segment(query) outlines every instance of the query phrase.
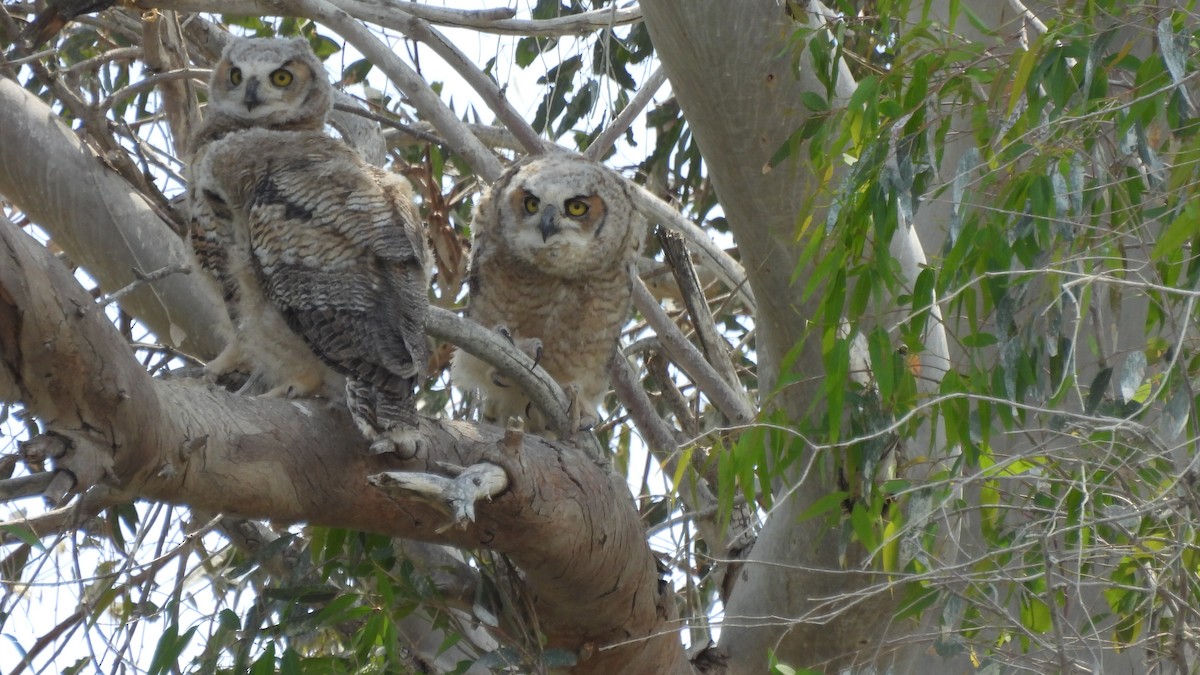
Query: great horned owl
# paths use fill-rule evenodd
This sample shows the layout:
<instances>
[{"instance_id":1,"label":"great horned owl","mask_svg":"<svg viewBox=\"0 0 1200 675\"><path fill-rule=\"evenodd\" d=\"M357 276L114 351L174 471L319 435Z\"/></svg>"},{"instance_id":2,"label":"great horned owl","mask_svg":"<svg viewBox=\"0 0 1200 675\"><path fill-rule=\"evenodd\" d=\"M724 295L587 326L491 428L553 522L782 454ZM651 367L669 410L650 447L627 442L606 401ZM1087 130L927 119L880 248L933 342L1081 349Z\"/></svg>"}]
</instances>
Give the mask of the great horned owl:
<instances>
[{"instance_id":1,"label":"great horned owl","mask_svg":"<svg viewBox=\"0 0 1200 675\"><path fill-rule=\"evenodd\" d=\"M571 396L582 427L597 422L596 410L608 389L607 367L630 309L632 269L645 237L645 224L634 209L632 199L620 177L596 163L574 155L554 154L515 164L481 197L472 224L473 242L469 274L469 317L486 327L500 330L533 356ZM504 381L491 366L461 351L455 356L451 374L458 387L479 390L483 419L503 424L511 416L525 417L527 430L542 432L547 423L518 388Z\"/></svg>"},{"instance_id":2,"label":"great horned owl","mask_svg":"<svg viewBox=\"0 0 1200 675\"><path fill-rule=\"evenodd\" d=\"M269 395L324 396L345 402L375 451L416 449L414 388L426 371L428 355L424 326L427 309L426 253L423 232L405 179L367 164L349 147L324 133L324 122L332 106L332 88L325 70L304 39L238 39L229 44L213 71L205 120L193 140L189 193L193 246L199 261L220 283L237 337L207 368L212 376L241 369L266 382Z\"/></svg>"}]
</instances>

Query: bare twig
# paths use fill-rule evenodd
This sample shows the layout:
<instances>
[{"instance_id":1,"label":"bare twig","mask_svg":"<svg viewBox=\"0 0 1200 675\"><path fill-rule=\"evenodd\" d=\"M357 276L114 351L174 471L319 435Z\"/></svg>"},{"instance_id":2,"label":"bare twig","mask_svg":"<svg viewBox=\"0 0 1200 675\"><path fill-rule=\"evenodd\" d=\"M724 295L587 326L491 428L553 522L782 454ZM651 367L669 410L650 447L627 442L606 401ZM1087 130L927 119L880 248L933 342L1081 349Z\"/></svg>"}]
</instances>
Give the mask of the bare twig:
<instances>
[{"instance_id":1,"label":"bare twig","mask_svg":"<svg viewBox=\"0 0 1200 675\"><path fill-rule=\"evenodd\" d=\"M683 433L690 437L696 437L699 433L698 421L690 407L687 399L676 385L667 368L668 361L661 353L657 338L651 338L654 342L653 351L644 355L644 360L648 374L654 378L660 387L662 397L677 419Z\"/></svg>"},{"instance_id":2,"label":"bare twig","mask_svg":"<svg viewBox=\"0 0 1200 675\"><path fill-rule=\"evenodd\" d=\"M707 360L717 371L729 386L736 389L741 388L727 343L717 332L712 313L707 303L685 242L679 234L660 228L657 233L666 260L672 271L701 348Z\"/></svg>"},{"instance_id":3,"label":"bare twig","mask_svg":"<svg viewBox=\"0 0 1200 675\"><path fill-rule=\"evenodd\" d=\"M629 413L644 441L653 449L667 454L674 453L682 442L681 434L657 414L652 402L638 381L625 356L618 352L609 364L609 375L618 398Z\"/></svg>"},{"instance_id":4,"label":"bare twig","mask_svg":"<svg viewBox=\"0 0 1200 675\"><path fill-rule=\"evenodd\" d=\"M176 70L158 73L126 86L113 92L97 105L99 110L108 110L117 102L158 86L167 82L190 79L203 80L209 76L209 71L205 69L184 68Z\"/></svg>"},{"instance_id":5,"label":"bare twig","mask_svg":"<svg viewBox=\"0 0 1200 675\"><path fill-rule=\"evenodd\" d=\"M420 128L397 121L391 117L379 114L371 110L347 103L339 103L334 106L334 110L359 116L395 130L420 141L437 145L445 144L445 139ZM389 134L385 133L385 138Z\"/></svg>"},{"instance_id":6,"label":"bare twig","mask_svg":"<svg viewBox=\"0 0 1200 675\"><path fill-rule=\"evenodd\" d=\"M597 30L635 23L642 20L641 9L636 5L620 9L614 5L596 10L548 19L536 20L514 19L511 10L463 10L442 8L413 2L411 8L406 6L407 11L431 23L472 29L485 33L522 36L556 37L570 35L581 35ZM358 2L346 2L348 12L351 4L361 4ZM497 16L504 11L509 12L507 16Z\"/></svg>"},{"instance_id":7,"label":"bare twig","mask_svg":"<svg viewBox=\"0 0 1200 675\"><path fill-rule=\"evenodd\" d=\"M484 73L444 36L425 21L414 16L407 20L404 31L409 37L428 45L442 58L480 95L499 120L519 141L529 154L542 154L550 144L539 137L536 131L525 121L524 117L509 105L503 93L494 81ZM393 11L396 16L401 16L400 11Z\"/></svg>"},{"instance_id":8,"label":"bare twig","mask_svg":"<svg viewBox=\"0 0 1200 675\"><path fill-rule=\"evenodd\" d=\"M132 270L136 280L112 293L103 296L96 301L99 306L106 306L115 302L144 284L153 282L175 274L190 274L192 270L188 264L175 264L158 269L148 273L144 273L136 269Z\"/></svg>"}]
</instances>

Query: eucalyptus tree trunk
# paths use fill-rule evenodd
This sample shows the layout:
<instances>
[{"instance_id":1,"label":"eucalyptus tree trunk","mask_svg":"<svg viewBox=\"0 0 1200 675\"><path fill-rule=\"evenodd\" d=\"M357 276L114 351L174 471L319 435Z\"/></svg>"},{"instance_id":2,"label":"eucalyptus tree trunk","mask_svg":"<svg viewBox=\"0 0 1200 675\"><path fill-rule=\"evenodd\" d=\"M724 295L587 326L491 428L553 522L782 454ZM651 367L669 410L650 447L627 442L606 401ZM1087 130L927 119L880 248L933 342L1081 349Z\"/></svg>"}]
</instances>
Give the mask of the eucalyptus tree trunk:
<instances>
[{"instance_id":1,"label":"eucalyptus tree trunk","mask_svg":"<svg viewBox=\"0 0 1200 675\"><path fill-rule=\"evenodd\" d=\"M756 321L760 390L765 396L774 391L783 357L803 339L803 351L796 363L821 364L819 332L810 327L814 303L801 298L803 285L790 282L805 242L796 242L799 213L818 183L802 152L766 171L772 157L803 120L802 92L825 90L812 73L805 54L796 66L788 38L806 22L818 22L820 17L795 15L773 0L754 0L732 3L721 0L646 0L641 4L655 47L705 160L759 303ZM891 608L864 605L828 618L812 599L835 597L867 582L865 578L841 567L836 534L819 518L797 524L797 518L814 500L837 489L831 476L812 476L771 514L727 604L719 647L729 655L730 673L765 673L768 650L774 649L783 662L814 667L841 665L882 629ZM821 373L813 372L772 399L796 420L810 413ZM839 95L848 96L854 86L849 72L842 73ZM812 611L813 621L800 619Z\"/></svg>"}]
</instances>

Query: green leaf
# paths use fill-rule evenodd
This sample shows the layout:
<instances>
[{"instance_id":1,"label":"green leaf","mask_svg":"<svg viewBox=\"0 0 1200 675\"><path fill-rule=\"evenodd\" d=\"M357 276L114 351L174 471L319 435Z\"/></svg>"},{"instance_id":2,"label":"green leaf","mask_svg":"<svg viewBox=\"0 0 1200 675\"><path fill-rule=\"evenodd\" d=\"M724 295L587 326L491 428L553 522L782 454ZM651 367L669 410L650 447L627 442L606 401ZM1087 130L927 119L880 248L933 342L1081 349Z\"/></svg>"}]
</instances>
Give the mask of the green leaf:
<instances>
[{"instance_id":1,"label":"green leaf","mask_svg":"<svg viewBox=\"0 0 1200 675\"><path fill-rule=\"evenodd\" d=\"M1052 627L1051 610L1043 601L1036 597L1026 596L1021 603L1020 619L1022 626L1036 633L1048 633Z\"/></svg>"},{"instance_id":2,"label":"green leaf","mask_svg":"<svg viewBox=\"0 0 1200 675\"><path fill-rule=\"evenodd\" d=\"M275 675L276 671L275 656L275 647L274 643L268 643L263 653L253 664L249 672L252 675Z\"/></svg>"},{"instance_id":3,"label":"green leaf","mask_svg":"<svg viewBox=\"0 0 1200 675\"><path fill-rule=\"evenodd\" d=\"M814 112L827 112L830 108L828 100L824 97L812 91L806 91L801 94L801 101L805 107Z\"/></svg>"},{"instance_id":4,"label":"green leaf","mask_svg":"<svg viewBox=\"0 0 1200 675\"><path fill-rule=\"evenodd\" d=\"M867 506L860 502L856 502L852 508L850 522L856 536L865 549L872 552L879 548L879 536L876 530L876 519L872 517Z\"/></svg>"},{"instance_id":5,"label":"green leaf","mask_svg":"<svg viewBox=\"0 0 1200 675\"><path fill-rule=\"evenodd\" d=\"M360 59L352 63L343 69L342 78L342 84L347 86L364 82L373 67L372 63L365 59Z\"/></svg>"},{"instance_id":6,"label":"green leaf","mask_svg":"<svg viewBox=\"0 0 1200 675\"><path fill-rule=\"evenodd\" d=\"M1031 74L1037 62L1044 34L1039 33L1037 37L1027 50L1023 53L1011 86L1009 101L1006 110L1006 116L1011 116L1017 105L1024 95Z\"/></svg>"},{"instance_id":7,"label":"green leaf","mask_svg":"<svg viewBox=\"0 0 1200 675\"><path fill-rule=\"evenodd\" d=\"M1192 201L1185 205L1180 213L1160 235L1151 252L1151 260L1158 260L1177 255L1184 245L1195 238L1200 230L1200 202Z\"/></svg>"},{"instance_id":8,"label":"green leaf","mask_svg":"<svg viewBox=\"0 0 1200 675\"><path fill-rule=\"evenodd\" d=\"M178 625L173 623L165 627L164 631L156 646L155 652L148 668L148 675L156 675L167 672L176 666L179 656L190 641L196 630L195 625L182 635L178 635Z\"/></svg>"},{"instance_id":9,"label":"green leaf","mask_svg":"<svg viewBox=\"0 0 1200 675\"><path fill-rule=\"evenodd\" d=\"M836 511L840 512L843 503L850 494L845 491L836 491L827 494L815 501L797 517L797 522L803 522L812 518L826 515L832 512Z\"/></svg>"},{"instance_id":10,"label":"green leaf","mask_svg":"<svg viewBox=\"0 0 1200 675\"><path fill-rule=\"evenodd\" d=\"M10 536L39 551L45 551L45 547L35 533L29 527L20 525L0 525L0 532Z\"/></svg>"},{"instance_id":11,"label":"green leaf","mask_svg":"<svg viewBox=\"0 0 1200 675\"><path fill-rule=\"evenodd\" d=\"M1085 414L1091 414L1095 412L1100 403L1103 399L1113 373L1113 368L1109 367L1101 370L1094 378L1089 389L1084 410Z\"/></svg>"}]
</instances>

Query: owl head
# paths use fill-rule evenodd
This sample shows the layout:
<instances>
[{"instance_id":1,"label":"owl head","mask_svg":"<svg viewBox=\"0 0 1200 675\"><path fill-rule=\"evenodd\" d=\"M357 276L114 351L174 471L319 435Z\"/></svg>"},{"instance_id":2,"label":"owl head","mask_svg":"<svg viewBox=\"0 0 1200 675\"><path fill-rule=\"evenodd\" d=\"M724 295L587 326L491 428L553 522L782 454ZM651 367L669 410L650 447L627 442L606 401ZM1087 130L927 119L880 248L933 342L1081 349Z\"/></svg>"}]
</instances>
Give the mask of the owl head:
<instances>
[{"instance_id":1,"label":"owl head","mask_svg":"<svg viewBox=\"0 0 1200 675\"><path fill-rule=\"evenodd\" d=\"M562 153L533 158L514 165L496 182L480 201L474 227L481 236L497 241L518 261L549 275L567 278L626 264L637 256L645 235L645 223L634 209L631 197L621 177L599 164L579 156Z\"/></svg>"},{"instance_id":2,"label":"owl head","mask_svg":"<svg viewBox=\"0 0 1200 675\"><path fill-rule=\"evenodd\" d=\"M291 129L321 129L332 107L333 91L328 75L305 39L253 38L237 38L227 45L211 76L208 116L218 115L246 126Z\"/></svg>"}]
</instances>

